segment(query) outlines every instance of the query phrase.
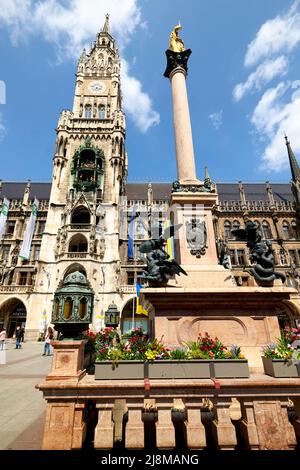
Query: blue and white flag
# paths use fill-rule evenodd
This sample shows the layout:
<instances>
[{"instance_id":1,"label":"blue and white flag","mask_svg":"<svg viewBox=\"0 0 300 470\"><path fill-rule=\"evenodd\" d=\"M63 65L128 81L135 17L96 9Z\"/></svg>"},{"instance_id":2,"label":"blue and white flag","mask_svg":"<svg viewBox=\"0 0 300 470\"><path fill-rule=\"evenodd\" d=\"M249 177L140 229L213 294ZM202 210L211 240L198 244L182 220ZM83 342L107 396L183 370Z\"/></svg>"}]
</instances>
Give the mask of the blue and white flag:
<instances>
[{"instance_id":1,"label":"blue and white flag","mask_svg":"<svg viewBox=\"0 0 300 470\"><path fill-rule=\"evenodd\" d=\"M31 214L26 231L24 235L24 237L19 256L24 259L27 260L30 258L30 254L31 244L34 232L35 224L37 216L37 213L39 205L39 201L35 198L35 199L32 205L32 209Z\"/></svg>"},{"instance_id":2,"label":"blue and white flag","mask_svg":"<svg viewBox=\"0 0 300 470\"><path fill-rule=\"evenodd\" d=\"M4 197L3 200L2 209L0 215L0 241L5 231L6 224L9 207L9 200Z\"/></svg>"},{"instance_id":3,"label":"blue and white flag","mask_svg":"<svg viewBox=\"0 0 300 470\"><path fill-rule=\"evenodd\" d=\"M134 259L134 242L135 224L135 220L137 216L136 213L136 207L134 206L132 210L131 216L129 221L128 240L128 259Z\"/></svg>"}]
</instances>

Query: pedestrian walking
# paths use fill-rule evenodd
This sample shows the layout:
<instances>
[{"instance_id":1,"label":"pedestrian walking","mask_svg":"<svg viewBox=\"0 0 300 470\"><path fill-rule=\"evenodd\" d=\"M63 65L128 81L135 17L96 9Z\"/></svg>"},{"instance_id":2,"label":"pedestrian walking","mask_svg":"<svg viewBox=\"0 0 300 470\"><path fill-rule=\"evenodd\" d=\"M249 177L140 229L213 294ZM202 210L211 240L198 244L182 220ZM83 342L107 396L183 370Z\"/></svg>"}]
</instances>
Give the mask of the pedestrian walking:
<instances>
[{"instance_id":1,"label":"pedestrian walking","mask_svg":"<svg viewBox=\"0 0 300 470\"><path fill-rule=\"evenodd\" d=\"M4 327L0 332L0 350L5 350L5 346L6 334L6 330Z\"/></svg>"},{"instance_id":2,"label":"pedestrian walking","mask_svg":"<svg viewBox=\"0 0 300 470\"><path fill-rule=\"evenodd\" d=\"M18 326L16 330L15 336L16 340L16 349L21 349L22 345L21 347L21 341L23 336L23 332L20 326Z\"/></svg>"},{"instance_id":3,"label":"pedestrian walking","mask_svg":"<svg viewBox=\"0 0 300 470\"><path fill-rule=\"evenodd\" d=\"M50 356L50 341L53 339L54 335L53 329L50 327L48 327L48 328L45 340L44 347L44 351L43 356L46 355Z\"/></svg>"}]
</instances>

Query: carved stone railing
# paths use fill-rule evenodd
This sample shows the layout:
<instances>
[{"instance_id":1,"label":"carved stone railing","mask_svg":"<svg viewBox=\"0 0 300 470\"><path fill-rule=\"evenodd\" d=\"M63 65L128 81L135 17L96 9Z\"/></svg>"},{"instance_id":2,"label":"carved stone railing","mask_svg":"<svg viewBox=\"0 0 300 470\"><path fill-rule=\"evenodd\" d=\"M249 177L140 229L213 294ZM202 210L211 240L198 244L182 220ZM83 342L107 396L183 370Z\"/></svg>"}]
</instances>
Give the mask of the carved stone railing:
<instances>
[{"instance_id":1,"label":"carved stone railing","mask_svg":"<svg viewBox=\"0 0 300 470\"><path fill-rule=\"evenodd\" d=\"M70 230L81 231L90 230L91 226L91 224L77 224L73 223L75 224L70 224L69 227Z\"/></svg>"},{"instance_id":2,"label":"carved stone railing","mask_svg":"<svg viewBox=\"0 0 300 470\"><path fill-rule=\"evenodd\" d=\"M9 285L1 285L0 288L0 292L15 293L31 293L33 290L33 286L27 286Z\"/></svg>"},{"instance_id":3,"label":"carved stone railing","mask_svg":"<svg viewBox=\"0 0 300 470\"><path fill-rule=\"evenodd\" d=\"M120 287L120 291L123 293L129 293L127 294L136 293L136 287L133 285L121 285Z\"/></svg>"},{"instance_id":4,"label":"carved stone railing","mask_svg":"<svg viewBox=\"0 0 300 470\"><path fill-rule=\"evenodd\" d=\"M65 254L68 259L73 259L75 258L80 259L78 258L82 259L87 258L88 254L87 252L69 252Z\"/></svg>"},{"instance_id":5,"label":"carved stone railing","mask_svg":"<svg viewBox=\"0 0 300 470\"><path fill-rule=\"evenodd\" d=\"M149 436L146 430L147 423L152 422L152 430L156 429L156 445L158 449L173 449L176 445L176 428L179 422L183 428L187 449L204 449L208 446L207 435L211 434L215 449L224 450L239 448L269 450L294 450L297 444L296 436L300 439L300 379L276 379L262 375L252 376L248 379L190 380L151 380L146 387L143 380L95 380L94 376L87 375L78 381L56 380L46 381L38 386L48 403L43 445L43 449L78 449L82 448L88 425L88 404L93 403L97 414L97 420L93 440L95 449L112 449L115 442L122 440L127 449L147 449ZM289 398L294 403L295 413L291 423L288 416ZM123 416L126 412L128 419L122 435ZM207 414L207 403L211 404L211 411Z\"/></svg>"},{"instance_id":6,"label":"carved stone railing","mask_svg":"<svg viewBox=\"0 0 300 470\"><path fill-rule=\"evenodd\" d=\"M259 212L271 211L272 212L292 212L296 210L295 202L287 201L276 202L272 204L268 201L246 201L246 205L240 201L229 201L225 200L221 201L217 208L217 210L224 212L233 212L240 211L242 212L246 210L248 211Z\"/></svg>"}]
</instances>

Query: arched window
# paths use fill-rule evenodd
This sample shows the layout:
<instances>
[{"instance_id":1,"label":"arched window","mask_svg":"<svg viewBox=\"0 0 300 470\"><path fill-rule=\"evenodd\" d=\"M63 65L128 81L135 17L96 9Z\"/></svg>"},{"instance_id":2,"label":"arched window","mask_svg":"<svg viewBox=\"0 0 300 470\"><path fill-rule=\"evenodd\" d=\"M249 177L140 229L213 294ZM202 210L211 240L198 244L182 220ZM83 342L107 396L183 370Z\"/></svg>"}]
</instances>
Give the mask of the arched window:
<instances>
[{"instance_id":1,"label":"arched window","mask_svg":"<svg viewBox=\"0 0 300 470\"><path fill-rule=\"evenodd\" d=\"M92 118L92 109L91 105L86 105L85 108L85 118L88 119Z\"/></svg>"},{"instance_id":2,"label":"arched window","mask_svg":"<svg viewBox=\"0 0 300 470\"><path fill-rule=\"evenodd\" d=\"M240 222L236 220L233 222L232 229L234 230L238 230L240 227ZM232 238L236 239L236 237L232 235L231 236L230 238Z\"/></svg>"},{"instance_id":3,"label":"arched window","mask_svg":"<svg viewBox=\"0 0 300 470\"><path fill-rule=\"evenodd\" d=\"M54 306L55 312L54 312L55 314L55 320L58 321L59 319L60 303L59 299L56 299L55 302L55 308Z\"/></svg>"},{"instance_id":4,"label":"arched window","mask_svg":"<svg viewBox=\"0 0 300 470\"><path fill-rule=\"evenodd\" d=\"M271 239L272 237L272 235L269 223L268 222L264 220L262 223L262 232L263 238L267 239Z\"/></svg>"},{"instance_id":5,"label":"arched window","mask_svg":"<svg viewBox=\"0 0 300 470\"><path fill-rule=\"evenodd\" d=\"M283 235L285 240L288 240L290 237L290 227L288 222L284 221L282 225Z\"/></svg>"},{"instance_id":6,"label":"arched window","mask_svg":"<svg viewBox=\"0 0 300 470\"><path fill-rule=\"evenodd\" d=\"M297 225L295 221L292 221L291 226L291 234L292 238L297 239L299 238L298 230L297 229Z\"/></svg>"},{"instance_id":7,"label":"arched window","mask_svg":"<svg viewBox=\"0 0 300 470\"><path fill-rule=\"evenodd\" d=\"M102 104L99 108L99 119L105 119L105 106L103 105Z\"/></svg>"},{"instance_id":8,"label":"arched window","mask_svg":"<svg viewBox=\"0 0 300 470\"><path fill-rule=\"evenodd\" d=\"M71 224L90 224L90 214L89 210L85 207L84 206L80 206L76 208L75 209L72 214L71 219Z\"/></svg>"},{"instance_id":9,"label":"arched window","mask_svg":"<svg viewBox=\"0 0 300 470\"><path fill-rule=\"evenodd\" d=\"M229 221L225 221L224 224L224 238L226 239L230 239L232 237L231 232L231 223Z\"/></svg>"},{"instance_id":10,"label":"arched window","mask_svg":"<svg viewBox=\"0 0 300 470\"><path fill-rule=\"evenodd\" d=\"M143 315L136 315L135 317L134 326L132 320L132 312L135 311L136 307L137 298L135 297L134 299L130 299L126 304L123 309L121 313L121 329L122 333L126 333L130 332L134 328L142 328L143 332L146 333L149 331L149 321L147 316Z\"/></svg>"},{"instance_id":11,"label":"arched window","mask_svg":"<svg viewBox=\"0 0 300 470\"><path fill-rule=\"evenodd\" d=\"M69 252L79 252L86 253L88 250L88 246L87 239L81 234L76 234L78 235L74 235L70 241L69 246Z\"/></svg>"},{"instance_id":12,"label":"arched window","mask_svg":"<svg viewBox=\"0 0 300 470\"><path fill-rule=\"evenodd\" d=\"M63 280L64 279L70 274L74 272L78 271L84 275L86 278L87 276L87 275L86 271L82 265L78 263L73 263L67 268L63 276Z\"/></svg>"}]
</instances>

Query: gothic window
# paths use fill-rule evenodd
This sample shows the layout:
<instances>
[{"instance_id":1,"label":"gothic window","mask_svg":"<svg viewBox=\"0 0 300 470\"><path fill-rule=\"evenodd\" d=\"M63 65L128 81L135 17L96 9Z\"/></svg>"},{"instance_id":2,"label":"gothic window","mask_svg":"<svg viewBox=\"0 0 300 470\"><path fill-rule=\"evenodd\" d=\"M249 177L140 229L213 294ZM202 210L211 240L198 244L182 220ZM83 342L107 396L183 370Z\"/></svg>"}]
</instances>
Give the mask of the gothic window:
<instances>
[{"instance_id":1,"label":"gothic window","mask_svg":"<svg viewBox=\"0 0 300 470\"><path fill-rule=\"evenodd\" d=\"M224 224L224 238L226 239L230 239L232 237L231 234L231 223L229 221L225 221Z\"/></svg>"},{"instance_id":2,"label":"gothic window","mask_svg":"<svg viewBox=\"0 0 300 470\"><path fill-rule=\"evenodd\" d=\"M238 265L243 266L245 265L245 254L244 249L238 249L237 252Z\"/></svg>"},{"instance_id":3,"label":"gothic window","mask_svg":"<svg viewBox=\"0 0 300 470\"><path fill-rule=\"evenodd\" d=\"M56 299L55 302L55 318L58 322L59 318L59 313L60 307L59 303L60 305L59 299Z\"/></svg>"},{"instance_id":4,"label":"gothic window","mask_svg":"<svg viewBox=\"0 0 300 470\"><path fill-rule=\"evenodd\" d=\"M72 214L71 219L71 224L90 224L90 214L89 210L86 207L82 206L78 206L80 207L75 208Z\"/></svg>"},{"instance_id":5,"label":"gothic window","mask_svg":"<svg viewBox=\"0 0 300 470\"><path fill-rule=\"evenodd\" d=\"M8 221L6 225L6 234L13 234L14 232L15 225L15 221Z\"/></svg>"},{"instance_id":6,"label":"gothic window","mask_svg":"<svg viewBox=\"0 0 300 470\"><path fill-rule=\"evenodd\" d=\"M289 222L284 221L282 225L283 235L285 240L288 240L290 237L290 227L288 223Z\"/></svg>"},{"instance_id":7,"label":"gothic window","mask_svg":"<svg viewBox=\"0 0 300 470\"><path fill-rule=\"evenodd\" d=\"M238 230L240 227L240 222L236 220L233 222L233 230ZM230 238L234 238L233 237L233 236L232 234ZM235 240L237 238L235 237L234 237Z\"/></svg>"},{"instance_id":8,"label":"gothic window","mask_svg":"<svg viewBox=\"0 0 300 470\"><path fill-rule=\"evenodd\" d=\"M20 272L19 275L19 285L27 285L27 274L29 273L25 272Z\"/></svg>"},{"instance_id":9,"label":"gothic window","mask_svg":"<svg viewBox=\"0 0 300 470\"><path fill-rule=\"evenodd\" d=\"M88 245L87 240L82 234L78 234L74 236L73 236L69 244L69 252L78 252L87 253L88 249Z\"/></svg>"},{"instance_id":10,"label":"gothic window","mask_svg":"<svg viewBox=\"0 0 300 470\"><path fill-rule=\"evenodd\" d=\"M267 221L263 221L262 224L262 232L263 238L267 239L271 239L272 237L272 235L269 223Z\"/></svg>"},{"instance_id":11,"label":"gothic window","mask_svg":"<svg viewBox=\"0 0 300 470\"><path fill-rule=\"evenodd\" d=\"M105 106L103 105L102 104L99 108L99 119L105 119Z\"/></svg>"},{"instance_id":12,"label":"gothic window","mask_svg":"<svg viewBox=\"0 0 300 470\"><path fill-rule=\"evenodd\" d=\"M92 118L92 109L91 105L86 105L85 108L85 118L88 119Z\"/></svg>"},{"instance_id":13,"label":"gothic window","mask_svg":"<svg viewBox=\"0 0 300 470\"><path fill-rule=\"evenodd\" d=\"M135 274L134 271L128 271L127 274L127 284L130 285L134 285L135 276L133 275Z\"/></svg>"},{"instance_id":14,"label":"gothic window","mask_svg":"<svg viewBox=\"0 0 300 470\"><path fill-rule=\"evenodd\" d=\"M229 251L231 263L232 267L233 266L237 264L236 262L235 255L235 251L234 249L230 249Z\"/></svg>"},{"instance_id":15,"label":"gothic window","mask_svg":"<svg viewBox=\"0 0 300 470\"><path fill-rule=\"evenodd\" d=\"M40 245L36 245L34 249L34 261L37 261L39 259L40 255L40 247L41 249Z\"/></svg>"},{"instance_id":16,"label":"gothic window","mask_svg":"<svg viewBox=\"0 0 300 470\"><path fill-rule=\"evenodd\" d=\"M10 245L3 245L2 250L2 262L5 263L8 259L9 254L10 250Z\"/></svg>"},{"instance_id":17,"label":"gothic window","mask_svg":"<svg viewBox=\"0 0 300 470\"><path fill-rule=\"evenodd\" d=\"M297 226L295 221L292 221L291 226L291 232L292 238L296 239L300 238L299 237L297 229Z\"/></svg>"},{"instance_id":18,"label":"gothic window","mask_svg":"<svg viewBox=\"0 0 300 470\"><path fill-rule=\"evenodd\" d=\"M46 222L44 221L39 221L38 226L37 234L43 234L45 229Z\"/></svg>"}]
</instances>

